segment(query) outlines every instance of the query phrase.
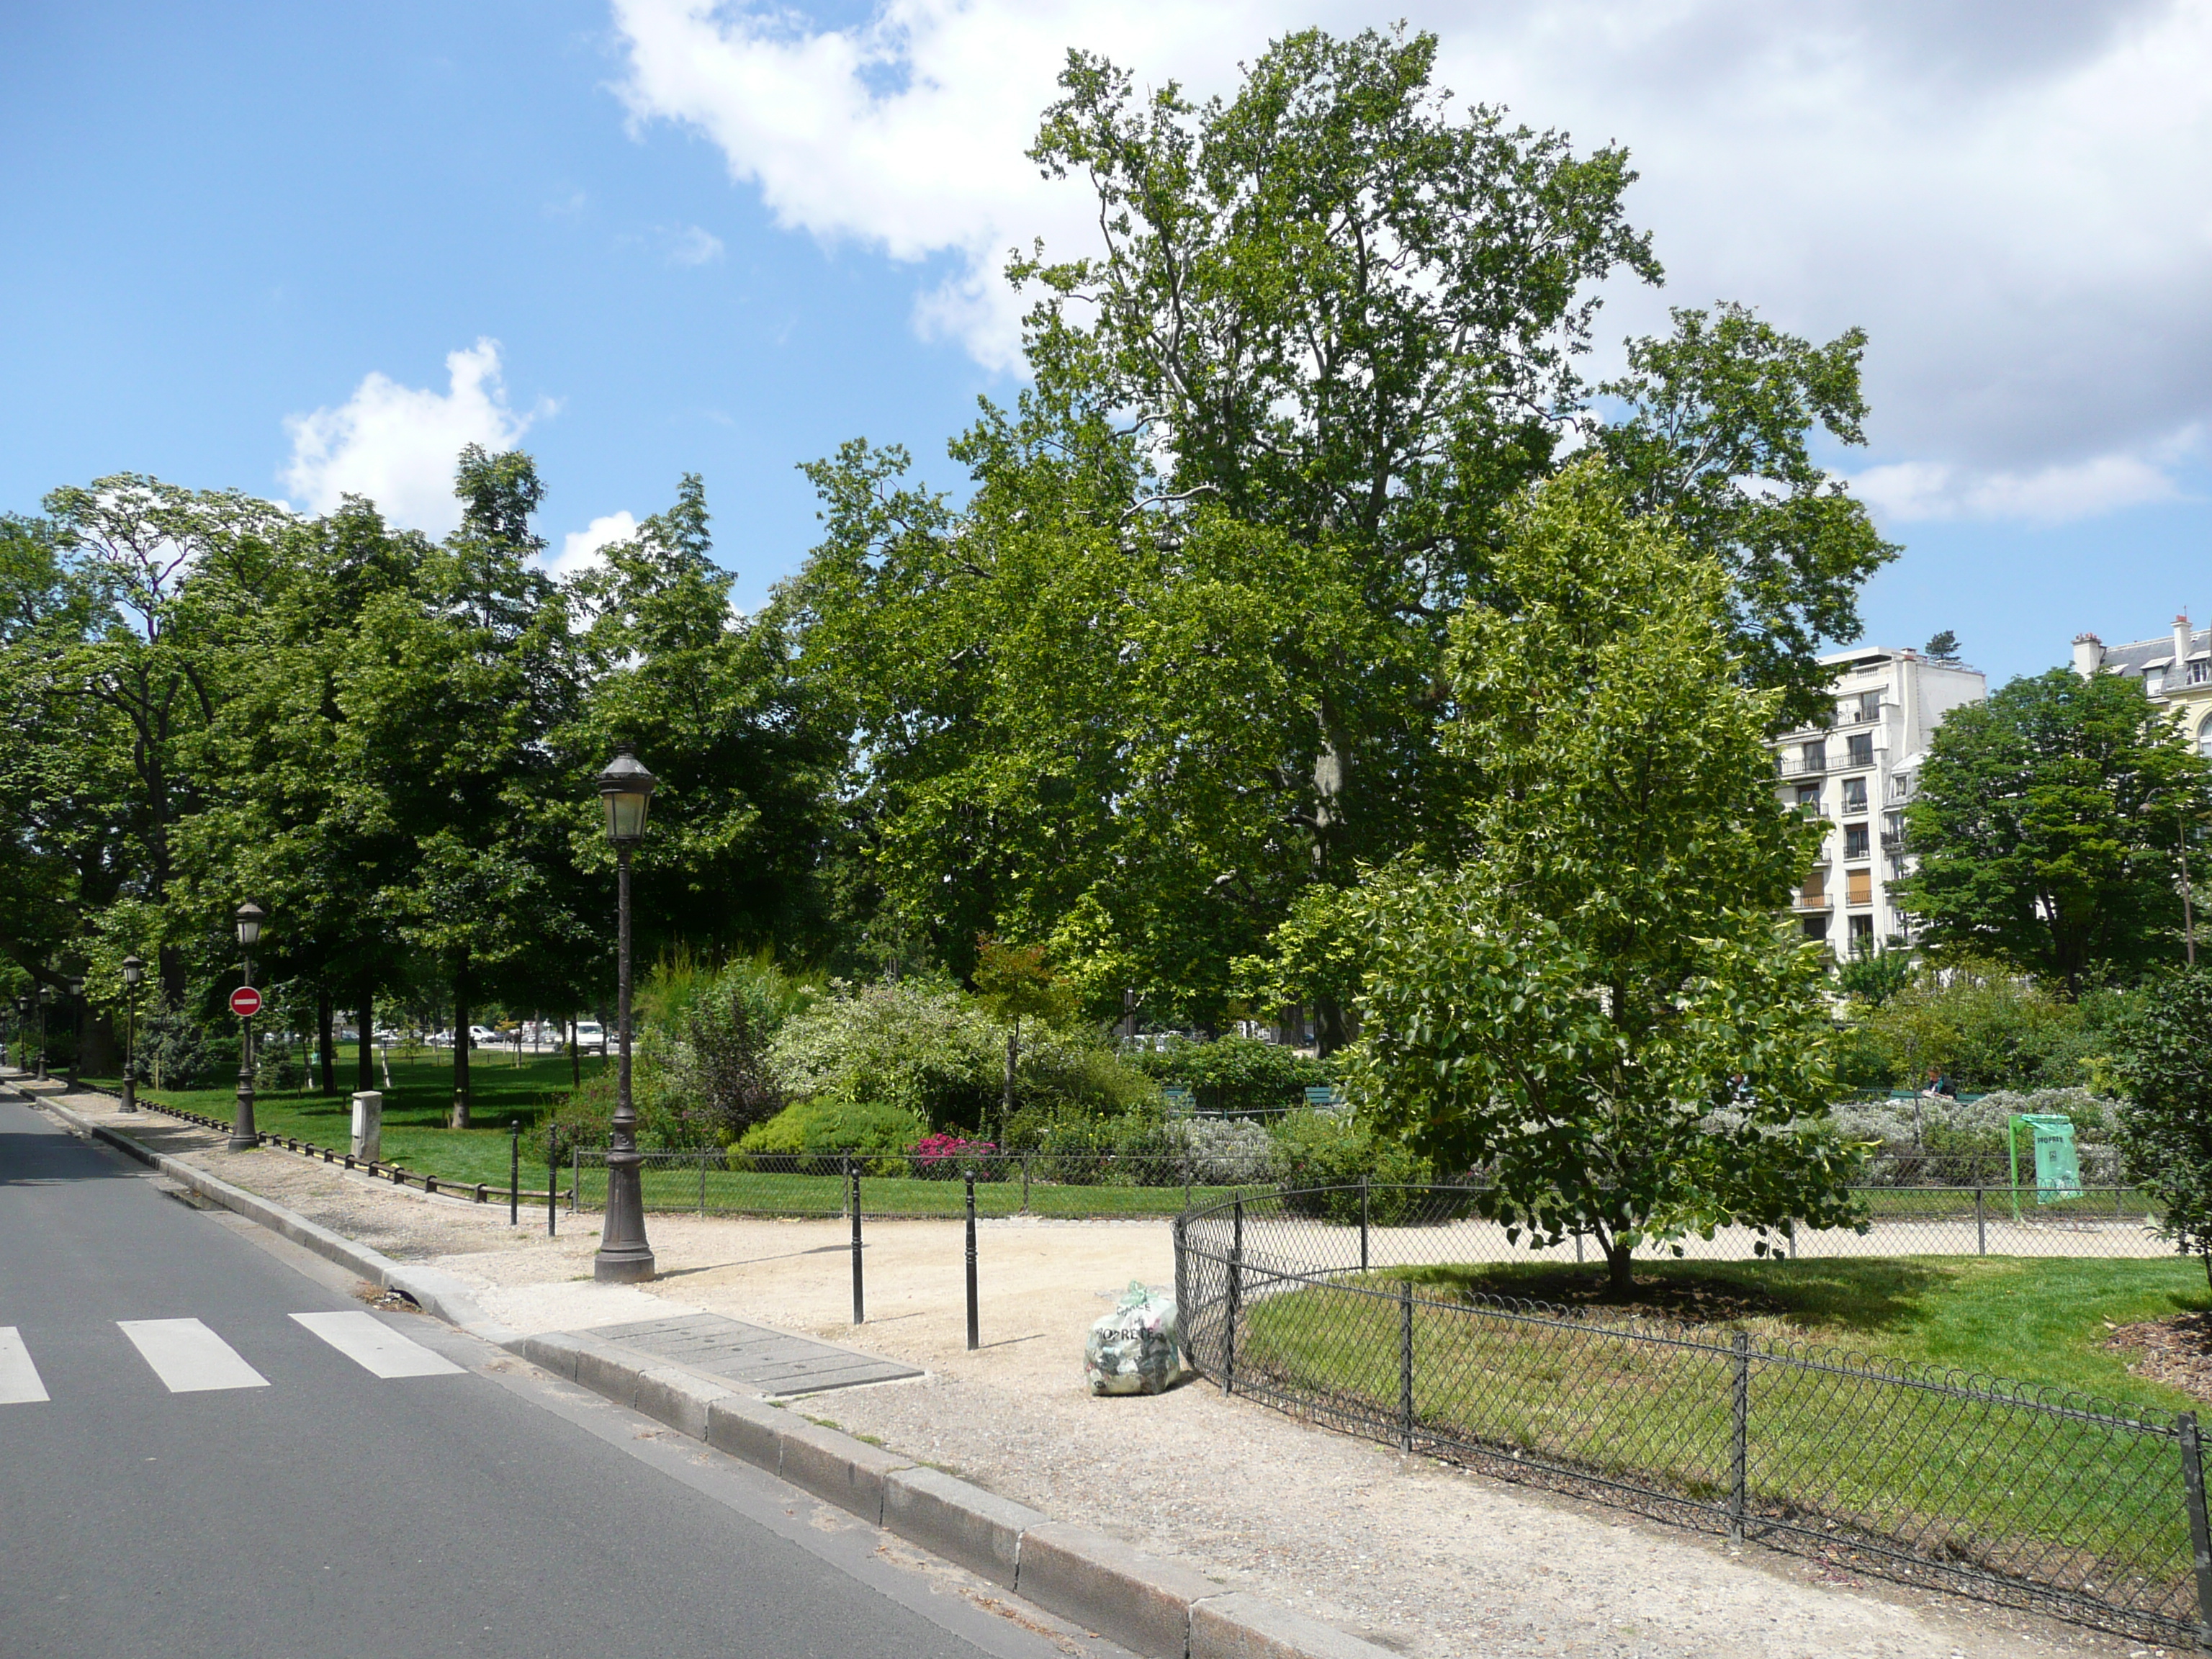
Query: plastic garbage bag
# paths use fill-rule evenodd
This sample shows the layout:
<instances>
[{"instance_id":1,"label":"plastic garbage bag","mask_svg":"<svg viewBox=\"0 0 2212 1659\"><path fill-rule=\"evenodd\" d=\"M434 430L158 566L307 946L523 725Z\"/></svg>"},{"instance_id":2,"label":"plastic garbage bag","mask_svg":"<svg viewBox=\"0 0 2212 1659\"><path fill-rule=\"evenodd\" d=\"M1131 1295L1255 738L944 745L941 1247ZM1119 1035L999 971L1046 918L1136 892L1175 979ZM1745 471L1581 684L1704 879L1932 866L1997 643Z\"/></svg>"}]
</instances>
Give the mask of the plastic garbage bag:
<instances>
[{"instance_id":1,"label":"plastic garbage bag","mask_svg":"<svg viewBox=\"0 0 2212 1659\"><path fill-rule=\"evenodd\" d=\"M1171 1296L1153 1291L1139 1281L1132 1281L1114 1311L1094 1322L1085 1342L1085 1371L1093 1395L1158 1394L1176 1383L1185 1373L1176 1303Z\"/></svg>"}]
</instances>

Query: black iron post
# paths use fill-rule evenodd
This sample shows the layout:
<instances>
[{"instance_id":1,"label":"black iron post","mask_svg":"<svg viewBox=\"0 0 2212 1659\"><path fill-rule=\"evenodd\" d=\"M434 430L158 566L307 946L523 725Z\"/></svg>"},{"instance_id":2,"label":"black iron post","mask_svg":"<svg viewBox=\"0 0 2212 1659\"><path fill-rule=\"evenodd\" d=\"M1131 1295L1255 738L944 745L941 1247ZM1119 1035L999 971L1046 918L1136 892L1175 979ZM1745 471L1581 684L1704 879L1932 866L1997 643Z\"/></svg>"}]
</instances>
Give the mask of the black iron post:
<instances>
[{"instance_id":1,"label":"black iron post","mask_svg":"<svg viewBox=\"0 0 2212 1659\"><path fill-rule=\"evenodd\" d=\"M136 1097L136 1008L144 967L143 961L134 954L127 955L120 967L127 996L126 1062L121 1089L120 1110L125 1114L137 1111Z\"/></svg>"},{"instance_id":2,"label":"black iron post","mask_svg":"<svg viewBox=\"0 0 2212 1659\"><path fill-rule=\"evenodd\" d=\"M547 1208L548 1238L556 1237L556 1213L558 1127L555 1124L549 1126Z\"/></svg>"},{"instance_id":3,"label":"black iron post","mask_svg":"<svg viewBox=\"0 0 2212 1659\"><path fill-rule=\"evenodd\" d=\"M1243 1297L1243 1204L1241 1197L1233 1201L1232 1244L1229 1258L1224 1345L1224 1394L1234 1395L1235 1389L1237 1328Z\"/></svg>"},{"instance_id":4,"label":"black iron post","mask_svg":"<svg viewBox=\"0 0 2212 1659\"><path fill-rule=\"evenodd\" d=\"M617 848L618 931L617 1021L618 1039L617 1097L607 1159L608 1187L600 1244L594 1260L594 1279L599 1282L637 1282L653 1279L656 1263L645 1234L635 1113L632 1095L630 852L644 834L647 801L655 781L624 744L598 780L606 808L609 836Z\"/></svg>"},{"instance_id":5,"label":"black iron post","mask_svg":"<svg viewBox=\"0 0 2212 1659\"><path fill-rule=\"evenodd\" d=\"M1411 1281L1399 1281L1401 1364L1400 1439L1401 1451L1410 1454L1413 1447L1415 1417L1414 1395L1414 1314Z\"/></svg>"},{"instance_id":6,"label":"black iron post","mask_svg":"<svg viewBox=\"0 0 2212 1659\"><path fill-rule=\"evenodd\" d=\"M51 986L41 984L38 988L36 998L38 1005L38 1046L35 1076L40 1080L46 1080L48 1076L46 1062L46 1009L52 1000L52 993Z\"/></svg>"},{"instance_id":7,"label":"black iron post","mask_svg":"<svg viewBox=\"0 0 2212 1659\"><path fill-rule=\"evenodd\" d=\"M81 1064L86 1024L86 980L82 975L70 979L69 988L72 1006L72 1050L66 1073L66 1086L74 1092L79 1085Z\"/></svg>"},{"instance_id":8,"label":"black iron post","mask_svg":"<svg viewBox=\"0 0 2212 1659\"><path fill-rule=\"evenodd\" d=\"M2198 1607L2197 1644L2200 1650L2212 1649L2212 1528L2209 1528L2199 1428L2196 1413L2183 1413L2178 1417L2185 1503L2188 1507Z\"/></svg>"},{"instance_id":9,"label":"black iron post","mask_svg":"<svg viewBox=\"0 0 2212 1659\"><path fill-rule=\"evenodd\" d=\"M519 1225L520 1117L511 1119L510 1176L510 1226Z\"/></svg>"},{"instance_id":10,"label":"black iron post","mask_svg":"<svg viewBox=\"0 0 2212 1659\"><path fill-rule=\"evenodd\" d=\"M240 1065L237 1085L237 1109L227 1146L231 1151L252 1150L260 1144L254 1117L253 1039L253 1019L251 1014L241 1016ZM242 951L242 988L252 989L251 950L258 941L264 916L259 908L249 902L238 907L234 919Z\"/></svg>"},{"instance_id":11,"label":"black iron post","mask_svg":"<svg viewBox=\"0 0 2212 1659\"><path fill-rule=\"evenodd\" d=\"M1359 1213L1360 1268L1363 1273L1368 1271L1370 1267L1370 1176L1363 1173L1359 1182Z\"/></svg>"},{"instance_id":12,"label":"black iron post","mask_svg":"<svg viewBox=\"0 0 2212 1659\"><path fill-rule=\"evenodd\" d=\"M966 1217L965 1276L968 1350L974 1351L980 1347L980 1331L977 1280L977 1249L974 1170L971 1167L965 1173Z\"/></svg>"},{"instance_id":13,"label":"black iron post","mask_svg":"<svg viewBox=\"0 0 2212 1659\"><path fill-rule=\"evenodd\" d=\"M1744 1542L1746 1513L1747 1509L1747 1437L1749 1400L1749 1334L1738 1330L1732 1334L1731 1489L1729 1506L1728 1533L1730 1544L1740 1546Z\"/></svg>"},{"instance_id":14,"label":"black iron post","mask_svg":"<svg viewBox=\"0 0 2212 1659\"><path fill-rule=\"evenodd\" d=\"M848 1154L846 1159L851 1228L851 1265L853 1305L852 1322L856 1325L865 1322L863 1277L863 1251L860 1194L860 1175L859 1164Z\"/></svg>"}]
</instances>

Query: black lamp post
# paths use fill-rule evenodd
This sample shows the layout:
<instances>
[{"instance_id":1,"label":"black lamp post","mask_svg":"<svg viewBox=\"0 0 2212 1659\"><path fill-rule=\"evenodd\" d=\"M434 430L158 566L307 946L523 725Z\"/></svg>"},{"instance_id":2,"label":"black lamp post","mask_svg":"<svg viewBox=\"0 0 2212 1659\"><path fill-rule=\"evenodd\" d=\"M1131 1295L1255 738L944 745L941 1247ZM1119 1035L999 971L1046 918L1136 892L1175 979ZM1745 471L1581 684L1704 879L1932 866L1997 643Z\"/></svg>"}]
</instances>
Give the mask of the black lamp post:
<instances>
[{"instance_id":1,"label":"black lamp post","mask_svg":"<svg viewBox=\"0 0 2212 1659\"><path fill-rule=\"evenodd\" d=\"M252 1150L259 1145L254 1115L252 1016L242 1013L241 1057L237 1088L238 1104L233 1130L226 1145L230 1151ZM244 953L242 988L251 989L251 951L259 941L265 914L250 901L238 907L234 915L237 934Z\"/></svg>"},{"instance_id":2,"label":"black lamp post","mask_svg":"<svg viewBox=\"0 0 2212 1659\"><path fill-rule=\"evenodd\" d=\"M144 962L134 953L126 957L120 967L128 1004L125 1069L121 1088L121 1111L132 1114L137 1110L135 1096L136 1047L135 1041L137 1001L144 971Z\"/></svg>"},{"instance_id":3,"label":"black lamp post","mask_svg":"<svg viewBox=\"0 0 2212 1659\"><path fill-rule=\"evenodd\" d=\"M72 1092L78 1088L82 1053L86 1029L85 977L75 975L68 984L72 1003L72 1051L66 1074L66 1085Z\"/></svg>"},{"instance_id":4,"label":"black lamp post","mask_svg":"<svg viewBox=\"0 0 2212 1659\"><path fill-rule=\"evenodd\" d=\"M29 994L18 996L15 1006L19 1017L18 1030L19 1069L27 1073L31 1069L32 1016L33 1000Z\"/></svg>"},{"instance_id":5,"label":"black lamp post","mask_svg":"<svg viewBox=\"0 0 2212 1659\"><path fill-rule=\"evenodd\" d=\"M46 1011L55 995L51 984L40 983L36 993L38 1009L38 1052L35 1075L39 1080L46 1080L48 1076L46 1062Z\"/></svg>"},{"instance_id":6,"label":"black lamp post","mask_svg":"<svg viewBox=\"0 0 2212 1659\"><path fill-rule=\"evenodd\" d=\"M645 834L649 799L657 781L635 757L629 744L622 744L598 781L605 811L607 833L617 855L618 960L618 1038L617 1099L611 1122L611 1144L607 1156L608 1193L600 1245L594 1260L594 1279L600 1282L636 1282L653 1278L655 1261L645 1236L631 1079L631 945L630 862L632 850Z\"/></svg>"}]
</instances>

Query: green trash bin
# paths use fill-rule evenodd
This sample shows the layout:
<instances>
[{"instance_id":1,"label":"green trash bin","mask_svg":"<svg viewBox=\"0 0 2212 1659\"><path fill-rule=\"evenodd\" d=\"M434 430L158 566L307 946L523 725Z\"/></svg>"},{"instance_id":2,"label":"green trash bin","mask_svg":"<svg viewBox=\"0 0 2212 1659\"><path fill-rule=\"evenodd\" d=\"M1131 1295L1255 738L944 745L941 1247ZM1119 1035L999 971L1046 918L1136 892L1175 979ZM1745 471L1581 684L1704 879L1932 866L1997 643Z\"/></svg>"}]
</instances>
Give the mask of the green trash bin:
<instances>
[{"instance_id":1,"label":"green trash bin","mask_svg":"<svg viewBox=\"0 0 2212 1659\"><path fill-rule=\"evenodd\" d=\"M2014 1218L2018 1220L2021 1188L2020 1158L2021 1132L2027 1130L2031 1143L2035 1197L2039 1205L2083 1197L2074 1124L2063 1115L2014 1114L2008 1121L2008 1142L2010 1146Z\"/></svg>"}]
</instances>

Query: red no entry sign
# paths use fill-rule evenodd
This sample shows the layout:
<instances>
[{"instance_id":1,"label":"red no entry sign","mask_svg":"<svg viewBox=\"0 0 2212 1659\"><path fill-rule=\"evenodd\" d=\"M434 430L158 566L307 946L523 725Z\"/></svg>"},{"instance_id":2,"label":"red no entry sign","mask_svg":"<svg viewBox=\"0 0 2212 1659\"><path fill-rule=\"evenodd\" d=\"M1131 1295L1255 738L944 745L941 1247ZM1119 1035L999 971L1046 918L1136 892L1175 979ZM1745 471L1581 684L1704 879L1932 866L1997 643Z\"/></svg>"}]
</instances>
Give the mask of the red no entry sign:
<instances>
[{"instance_id":1,"label":"red no entry sign","mask_svg":"<svg viewBox=\"0 0 2212 1659\"><path fill-rule=\"evenodd\" d=\"M252 1018L260 1011L263 1000L258 991L250 987L241 987L232 993L228 1002L233 1013L241 1018Z\"/></svg>"}]
</instances>

